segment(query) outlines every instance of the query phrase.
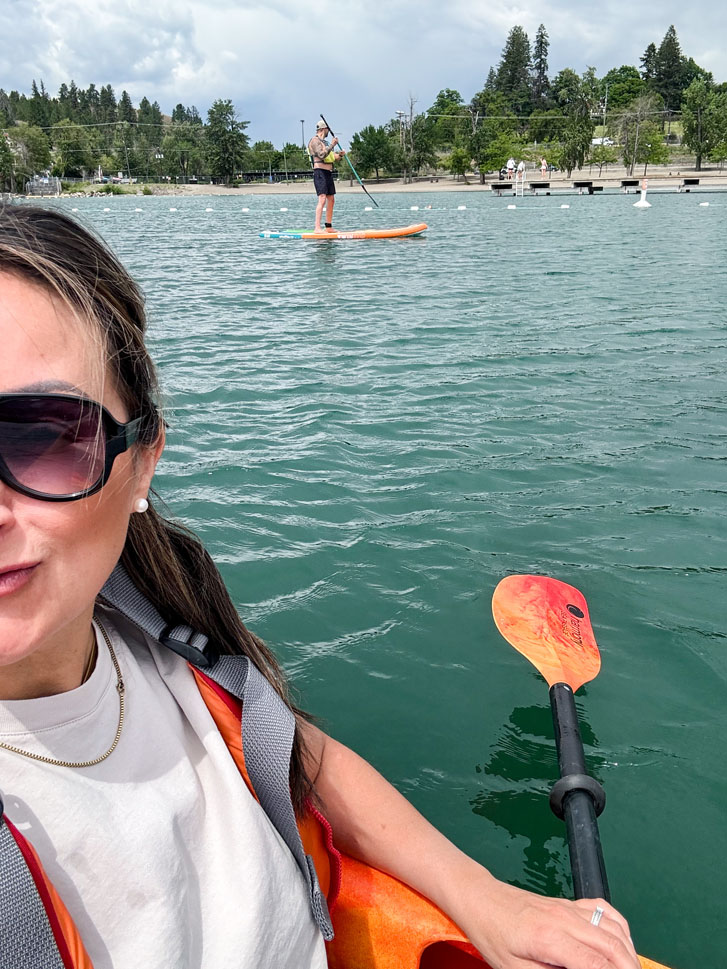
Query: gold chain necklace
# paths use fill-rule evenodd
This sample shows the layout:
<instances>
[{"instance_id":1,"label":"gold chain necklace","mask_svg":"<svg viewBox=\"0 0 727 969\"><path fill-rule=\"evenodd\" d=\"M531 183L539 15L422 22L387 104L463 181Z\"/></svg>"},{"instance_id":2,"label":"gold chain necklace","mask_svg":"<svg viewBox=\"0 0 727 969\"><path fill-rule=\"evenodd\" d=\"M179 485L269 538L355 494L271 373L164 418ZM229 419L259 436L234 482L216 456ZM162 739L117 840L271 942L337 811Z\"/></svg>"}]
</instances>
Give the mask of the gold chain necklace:
<instances>
[{"instance_id":1,"label":"gold chain necklace","mask_svg":"<svg viewBox=\"0 0 727 969\"><path fill-rule=\"evenodd\" d=\"M116 672L117 680L116 686L119 696L119 719L115 737L109 749L103 754L95 759L82 762L72 762L59 760L24 750L0 741L0 748L4 749L47 764L69 768L84 768L94 766L108 758L115 749L120 739L124 722L125 708L125 689L120 667L109 637L103 625L96 619L98 625L109 651Z\"/></svg>"}]
</instances>

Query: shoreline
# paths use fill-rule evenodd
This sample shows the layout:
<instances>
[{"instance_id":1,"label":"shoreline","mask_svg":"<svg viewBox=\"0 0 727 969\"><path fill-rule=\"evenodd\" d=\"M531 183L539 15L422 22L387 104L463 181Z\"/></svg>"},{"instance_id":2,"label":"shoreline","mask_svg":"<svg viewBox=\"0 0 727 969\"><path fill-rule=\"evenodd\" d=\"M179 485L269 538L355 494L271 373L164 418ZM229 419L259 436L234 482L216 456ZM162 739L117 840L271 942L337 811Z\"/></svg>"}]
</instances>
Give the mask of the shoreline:
<instances>
[{"instance_id":1,"label":"shoreline","mask_svg":"<svg viewBox=\"0 0 727 969\"><path fill-rule=\"evenodd\" d=\"M552 173L543 180L538 170L526 171L524 187L525 195L542 194L579 193L573 182L592 182L595 191L612 190L636 193L646 177L650 191L677 191L682 187L684 179L699 179L699 184L683 189L694 192L727 189L727 171L662 168L630 176L621 165L600 176L584 167L580 172L576 170L569 177L563 172ZM312 182L307 179L303 181L276 182L272 184L255 183L239 186L200 184L172 185L151 183L145 186L140 184L135 189L125 186L121 195L132 197L142 196L145 187L152 191L146 195L170 197L195 196L272 196L307 195L314 197ZM491 177L482 185L478 175L467 175L467 181L448 174L422 177L406 183L401 179L364 180L370 194L452 192L475 194L500 190L504 195L515 194L514 188L510 189L503 187L512 183ZM14 196L27 199L101 197L120 197L93 188L78 192L68 191L59 196L52 195ZM339 178L336 183L337 195L362 194L361 186L352 178ZM636 180L638 184L626 189L620 183L626 179ZM548 181L549 187L536 185ZM530 182L536 183L531 189Z\"/></svg>"}]
</instances>

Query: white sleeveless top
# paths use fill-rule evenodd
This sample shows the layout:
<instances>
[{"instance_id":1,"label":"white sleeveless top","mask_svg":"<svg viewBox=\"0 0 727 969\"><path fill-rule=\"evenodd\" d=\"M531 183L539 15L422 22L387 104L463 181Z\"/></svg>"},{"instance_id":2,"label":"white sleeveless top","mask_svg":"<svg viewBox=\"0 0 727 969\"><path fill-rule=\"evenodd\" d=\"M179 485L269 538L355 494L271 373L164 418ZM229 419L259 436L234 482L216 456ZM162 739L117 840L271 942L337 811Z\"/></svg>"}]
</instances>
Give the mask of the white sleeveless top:
<instances>
[{"instance_id":1,"label":"white sleeveless top","mask_svg":"<svg viewBox=\"0 0 727 969\"><path fill-rule=\"evenodd\" d=\"M116 652L126 690L126 718L118 746L106 761L92 768L72 769L39 763L0 748L0 787L8 816L31 842L75 922L96 969L309 969L325 969L325 945L310 915L305 883L289 851L246 787L208 711L184 660L154 643L105 610L99 613ZM98 660L90 679L72 692L40 699L0 702L0 740L63 761L93 760L111 746L118 725L119 705L115 673L106 643L97 629Z\"/></svg>"}]
</instances>

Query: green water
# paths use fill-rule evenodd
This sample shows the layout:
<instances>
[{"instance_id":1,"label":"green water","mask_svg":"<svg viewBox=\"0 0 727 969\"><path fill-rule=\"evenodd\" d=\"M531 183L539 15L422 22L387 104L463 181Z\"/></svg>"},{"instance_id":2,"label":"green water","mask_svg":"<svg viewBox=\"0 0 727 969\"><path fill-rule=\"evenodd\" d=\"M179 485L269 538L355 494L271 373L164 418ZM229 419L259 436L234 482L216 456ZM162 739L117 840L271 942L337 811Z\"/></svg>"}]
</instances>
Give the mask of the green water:
<instances>
[{"instance_id":1,"label":"green water","mask_svg":"<svg viewBox=\"0 0 727 969\"><path fill-rule=\"evenodd\" d=\"M429 222L428 236L402 241L331 243L259 240L257 231L309 224L315 201L307 196L68 201L113 244L149 294L152 350L161 367L172 429L157 484L173 511L203 534L250 625L276 647L309 709L323 717L332 733L367 756L441 828L503 879L546 893L570 891L564 831L548 810L547 793L557 774L547 689L533 669L498 636L489 602L498 579L511 572L549 573L579 587L588 600L604 663L598 678L578 695L589 766L608 792L601 830L614 903L628 915L640 951L680 969L722 965L724 952L727 642L725 509L727 457L726 196L654 195L649 211L633 209L634 196L517 199L465 193L382 196L380 210L364 213L365 196L339 198L335 219L340 228Z\"/></svg>"}]
</instances>

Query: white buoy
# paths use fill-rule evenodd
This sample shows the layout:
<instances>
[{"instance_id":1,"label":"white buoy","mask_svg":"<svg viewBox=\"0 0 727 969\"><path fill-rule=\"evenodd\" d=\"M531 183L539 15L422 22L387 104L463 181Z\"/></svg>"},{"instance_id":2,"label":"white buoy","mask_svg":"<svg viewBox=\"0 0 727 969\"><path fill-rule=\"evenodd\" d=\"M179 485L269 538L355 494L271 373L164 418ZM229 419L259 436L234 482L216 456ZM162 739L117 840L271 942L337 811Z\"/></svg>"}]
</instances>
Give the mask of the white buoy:
<instances>
[{"instance_id":1,"label":"white buoy","mask_svg":"<svg viewBox=\"0 0 727 969\"><path fill-rule=\"evenodd\" d=\"M364 209L364 211L372 211L373 206L365 206Z\"/></svg>"},{"instance_id":2,"label":"white buoy","mask_svg":"<svg viewBox=\"0 0 727 969\"><path fill-rule=\"evenodd\" d=\"M427 205L426 207L425 205L425 209L430 210L432 209L432 207L431 205Z\"/></svg>"},{"instance_id":3,"label":"white buoy","mask_svg":"<svg viewBox=\"0 0 727 969\"><path fill-rule=\"evenodd\" d=\"M708 202L702 202L698 204L701 207L708 207L710 203Z\"/></svg>"},{"instance_id":4,"label":"white buoy","mask_svg":"<svg viewBox=\"0 0 727 969\"><path fill-rule=\"evenodd\" d=\"M110 208L108 207L106 207L102 210L105 212L110 212Z\"/></svg>"},{"instance_id":5,"label":"white buoy","mask_svg":"<svg viewBox=\"0 0 727 969\"><path fill-rule=\"evenodd\" d=\"M569 209L571 205L567 204L561 204L560 208L563 209Z\"/></svg>"},{"instance_id":6,"label":"white buoy","mask_svg":"<svg viewBox=\"0 0 727 969\"><path fill-rule=\"evenodd\" d=\"M135 212L142 212L142 208L138 207L136 207L135 210Z\"/></svg>"},{"instance_id":7,"label":"white buoy","mask_svg":"<svg viewBox=\"0 0 727 969\"><path fill-rule=\"evenodd\" d=\"M171 212L176 212L177 210L177 208L175 207L170 207L169 210Z\"/></svg>"},{"instance_id":8,"label":"white buoy","mask_svg":"<svg viewBox=\"0 0 727 969\"><path fill-rule=\"evenodd\" d=\"M463 211L466 210L466 206L465 205L461 205L457 207L458 212L459 211Z\"/></svg>"},{"instance_id":9,"label":"white buoy","mask_svg":"<svg viewBox=\"0 0 727 969\"><path fill-rule=\"evenodd\" d=\"M205 207L205 212L212 212L214 208L208 207L206 209Z\"/></svg>"},{"instance_id":10,"label":"white buoy","mask_svg":"<svg viewBox=\"0 0 727 969\"><path fill-rule=\"evenodd\" d=\"M78 208L77 207L73 207L72 210L72 212L77 212L78 210Z\"/></svg>"},{"instance_id":11,"label":"white buoy","mask_svg":"<svg viewBox=\"0 0 727 969\"><path fill-rule=\"evenodd\" d=\"M415 206L410 206L410 211L417 211L419 210L419 206L413 205Z\"/></svg>"},{"instance_id":12,"label":"white buoy","mask_svg":"<svg viewBox=\"0 0 727 969\"><path fill-rule=\"evenodd\" d=\"M508 204L507 207L508 210L514 210L516 209L516 205L514 204Z\"/></svg>"},{"instance_id":13,"label":"white buoy","mask_svg":"<svg viewBox=\"0 0 727 969\"><path fill-rule=\"evenodd\" d=\"M288 208L286 207L281 207L280 210L282 212L287 212L288 210Z\"/></svg>"},{"instance_id":14,"label":"white buoy","mask_svg":"<svg viewBox=\"0 0 727 969\"><path fill-rule=\"evenodd\" d=\"M248 212L250 211L248 207L244 207L240 210L243 212Z\"/></svg>"},{"instance_id":15,"label":"white buoy","mask_svg":"<svg viewBox=\"0 0 727 969\"><path fill-rule=\"evenodd\" d=\"M635 203L633 203L634 207L643 208L651 207L651 203L646 200L646 196L648 185L648 181L645 177L642 182L641 189L641 196L639 200Z\"/></svg>"}]
</instances>

